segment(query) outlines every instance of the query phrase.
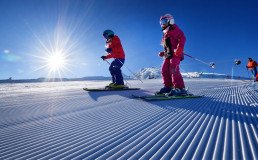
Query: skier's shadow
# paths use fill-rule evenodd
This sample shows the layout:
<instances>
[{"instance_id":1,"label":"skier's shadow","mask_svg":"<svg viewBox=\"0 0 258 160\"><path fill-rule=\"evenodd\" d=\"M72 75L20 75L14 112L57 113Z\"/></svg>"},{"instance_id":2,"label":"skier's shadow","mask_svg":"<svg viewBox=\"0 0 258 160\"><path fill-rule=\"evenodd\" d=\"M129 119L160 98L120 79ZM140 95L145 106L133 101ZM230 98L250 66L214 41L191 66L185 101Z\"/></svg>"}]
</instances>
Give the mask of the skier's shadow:
<instances>
[{"instance_id":1,"label":"skier's shadow","mask_svg":"<svg viewBox=\"0 0 258 160\"><path fill-rule=\"evenodd\" d=\"M121 91L88 91L87 93L90 97L92 100L97 101L98 101L100 97L113 96L111 95L118 96L119 96L127 98L132 98L132 95L141 95L146 94L147 91L145 90L123 90Z\"/></svg>"}]
</instances>

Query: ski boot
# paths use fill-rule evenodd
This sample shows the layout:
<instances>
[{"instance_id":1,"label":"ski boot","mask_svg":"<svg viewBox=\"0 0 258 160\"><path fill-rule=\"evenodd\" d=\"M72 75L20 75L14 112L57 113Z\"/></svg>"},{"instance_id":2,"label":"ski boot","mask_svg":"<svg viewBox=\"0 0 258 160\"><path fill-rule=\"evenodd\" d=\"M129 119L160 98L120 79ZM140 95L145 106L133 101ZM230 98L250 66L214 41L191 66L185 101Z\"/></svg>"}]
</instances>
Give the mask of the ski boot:
<instances>
[{"instance_id":1,"label":"ski boot","mask_svg":"<svg viewBox=\"0 0 258 160\"><path fill-rule=\"evenodd\" d=\"M187 90L183 88L182 89L176 88L174 89L173 89L168 93L167 93L164 95L168 97L173 96L184 96L188 95Z\"/></svg>"},{"instance_id":2,"label":"ski boot","mask_svg":"<svg viewBox=\"0 0 258 160\"><path fill-rule=\"evenodd\" d=\"M105 86L105 89L109 89L113 87L112 86L116 83L111 82L113 83L109 83L111 84Z\"/></svg>"},{"instance_id":3,"label":"ski boot","mask_svg":"<svg viewBox=\"0 0 258 160\"><path fill-rule=\"evenodd\" d=\"M113 82L108 85L110 87L111 87L116 83L114 83Z\"/></svg>"},{"instance_id":4,"label":"ski boot","mask_svg":"<svg viewBox=\"0 0 258 160\"><path fill-rule=\"evenodd\" d=\"M128 86L121 84L117 84L115 83L111 86L109 87L112 89L127 89L128 87Z\"/></svg>"},{"instance_id":5,"label":"ski boot","mask_svg":"<svg viewBox=\"0 0 258 160\"><path fill-rule=\"evenodd\" d=\"M172 88L170 87L168 87L164 86L164 87L159 90L161 91L156 92L155 95L158 96L164 96L165 94L170 92Z\"/></svg>"}]
</instances>

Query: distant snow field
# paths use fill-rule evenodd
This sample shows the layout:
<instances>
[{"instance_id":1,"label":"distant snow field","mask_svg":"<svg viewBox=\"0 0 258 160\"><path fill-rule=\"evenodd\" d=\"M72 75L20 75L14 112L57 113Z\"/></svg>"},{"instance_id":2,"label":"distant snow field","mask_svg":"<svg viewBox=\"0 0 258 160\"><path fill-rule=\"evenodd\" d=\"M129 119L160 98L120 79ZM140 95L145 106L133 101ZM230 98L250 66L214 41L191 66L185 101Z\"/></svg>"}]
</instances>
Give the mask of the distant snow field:
<instances>
[{"instance_id":1,"label":"distant snow field","mask_svg":"<svg viewBox=\"0 0 258 160\"><path fill-rule=\"evenodd\" d=\"M86 92L81 89L85 87L91 88L102 87L109 83L108 81L55 82L49 83L38 83L0 84L0 159L128 159L248 159L258 159L258 96L257 83L243 80L208 79L202 78L195 78L191 79L185 79L186 85L191 93L204 96L203 98L162 101L144 101L130 98L132 94L143 95L150 95L162 87L162 79L143 80L143 84L137 80L126 80L127 84L132 87L140 87L142 90L126 91L98 92Z\"/></svg>"}]
</instances>

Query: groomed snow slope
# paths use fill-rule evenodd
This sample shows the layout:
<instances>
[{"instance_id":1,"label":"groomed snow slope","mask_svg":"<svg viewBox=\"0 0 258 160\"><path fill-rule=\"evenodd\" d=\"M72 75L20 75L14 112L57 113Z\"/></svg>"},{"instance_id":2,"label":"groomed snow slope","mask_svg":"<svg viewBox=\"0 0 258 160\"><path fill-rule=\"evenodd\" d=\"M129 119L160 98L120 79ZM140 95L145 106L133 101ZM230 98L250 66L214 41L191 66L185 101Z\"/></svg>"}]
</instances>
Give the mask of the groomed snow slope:
<instances>
[{"instance_id":1,"label":"groomed snow slope","mask_svg":"<svg viewBox=\"0 0 258 160\"><path fill-rule=\"evenodd\" d=\"M81 89L85 87L101 87L108 83L107 81L100 81L52 83L14 84L0 85L0 159L97 159L172 159L258 159L258 97L257 86L249 82L229 80L199 79L185 79L186 83L192 93L199 95L206 95L203 98L148 102L130 98L131 94L145 95L153 93L161 87L161 79L144 81L143 85L140 81L128 81L132 87L141 87L143 90L133 91L93 92L86 92Z\"/></svg>"}]
</instances>

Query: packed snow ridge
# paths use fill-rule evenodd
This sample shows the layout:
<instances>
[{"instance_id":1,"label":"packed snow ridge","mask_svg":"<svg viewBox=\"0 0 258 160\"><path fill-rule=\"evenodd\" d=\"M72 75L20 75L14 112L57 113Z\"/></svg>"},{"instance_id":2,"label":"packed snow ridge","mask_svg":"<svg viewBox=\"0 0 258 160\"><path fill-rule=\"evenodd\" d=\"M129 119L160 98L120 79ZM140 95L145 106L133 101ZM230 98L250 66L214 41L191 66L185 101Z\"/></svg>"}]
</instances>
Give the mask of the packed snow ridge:
<instances>
[{"instance_id":1,"label":"packed snow ridge","mask_svg":"<svg viewBox=\"0 0 258 160\"><path fill-rule=\"evenodd\" d=\"M81 88L101 88L111 81L78 81L34 83L24 83L0 84L0 159L108 159L112 160L121 159L203 159L207 160L214 159L244 159L249 160L258 159L258 95L256 83L248 81L226 79L186 78L185 82L190 92L196 95L203 95L203 98L160 101L145 101L132 98L132 94L137 95L151 95L163 86L161 79L145 79L142 84L139 80L128 80L127 83L132 87L138 87L142 90L103 92L86 92Z\"/></svg>"}]
</instances>

